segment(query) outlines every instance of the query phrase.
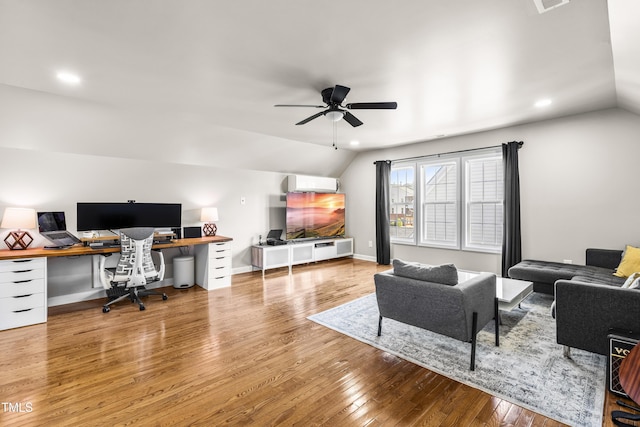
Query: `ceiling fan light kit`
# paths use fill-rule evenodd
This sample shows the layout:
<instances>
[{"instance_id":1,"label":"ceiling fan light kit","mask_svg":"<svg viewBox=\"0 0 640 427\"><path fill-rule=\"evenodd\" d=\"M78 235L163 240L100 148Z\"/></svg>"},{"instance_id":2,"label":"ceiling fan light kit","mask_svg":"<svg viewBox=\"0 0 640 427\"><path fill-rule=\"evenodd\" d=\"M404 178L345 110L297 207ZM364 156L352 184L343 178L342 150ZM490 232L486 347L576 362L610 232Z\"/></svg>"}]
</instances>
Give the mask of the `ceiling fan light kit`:
<instances>
[{"instance_id":1,"label":"ceiling fan light kit","mask_svg":"<svg viewBox=\"0 0 640 427\"><path fill-rule=\"evenodd\" d=\"M336 122L342 119L344 115L344 112L336 110L330 110L332 111L327 111L323 114L331 121Z\"/></svg>"}]
</instances>

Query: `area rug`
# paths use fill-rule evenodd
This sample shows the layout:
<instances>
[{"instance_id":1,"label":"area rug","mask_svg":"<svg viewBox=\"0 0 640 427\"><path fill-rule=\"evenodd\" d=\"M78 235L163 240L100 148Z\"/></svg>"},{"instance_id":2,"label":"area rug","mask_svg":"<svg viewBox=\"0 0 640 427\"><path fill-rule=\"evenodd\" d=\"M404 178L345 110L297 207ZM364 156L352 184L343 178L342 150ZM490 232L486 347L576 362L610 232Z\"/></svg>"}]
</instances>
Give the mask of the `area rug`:
<instances>
[{"instance_id":1,"label":"area rug","mask_svg":"<svg viewBox=\"0 0 640 427\"><path fill-rule=\"evenodd\" d=\"M509 312L501 311L500 346L495 348L494 323L490 322L478 335L475 372L469 370L470 344L459 341L389 319L383 319L382 337L377 337L378 311L375 294L371 294L348 303L311 316L310 320L445 376L571 426L601 426L605 393L606 357L575 349L571 351L571 360L563 357L562 347L555 342L555 320L550 317L551 296L535 293L525 300L520 307Z\"/></svg>"}]
</instances>

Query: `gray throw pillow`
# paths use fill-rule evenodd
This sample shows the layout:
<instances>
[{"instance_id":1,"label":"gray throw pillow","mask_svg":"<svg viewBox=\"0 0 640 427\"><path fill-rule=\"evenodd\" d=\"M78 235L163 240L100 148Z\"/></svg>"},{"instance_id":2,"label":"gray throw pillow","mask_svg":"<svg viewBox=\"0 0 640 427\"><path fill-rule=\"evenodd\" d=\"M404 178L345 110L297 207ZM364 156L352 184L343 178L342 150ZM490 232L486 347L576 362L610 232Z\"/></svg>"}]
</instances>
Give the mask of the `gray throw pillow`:
<instances>
[{"instance_id":1,"label":"gray throw pillow","mask_svg":"<svg viewBox=\"0 0 640 427\"><path fill-rule=\"evenodd\" d=\"M446 264L431 266L414 262L407 262L397 259L393 259L394 274L398 276L424 281L449 285L456 285L458 282L458 277L457 270L454 264Z\"/></svg>"}]
</instances>

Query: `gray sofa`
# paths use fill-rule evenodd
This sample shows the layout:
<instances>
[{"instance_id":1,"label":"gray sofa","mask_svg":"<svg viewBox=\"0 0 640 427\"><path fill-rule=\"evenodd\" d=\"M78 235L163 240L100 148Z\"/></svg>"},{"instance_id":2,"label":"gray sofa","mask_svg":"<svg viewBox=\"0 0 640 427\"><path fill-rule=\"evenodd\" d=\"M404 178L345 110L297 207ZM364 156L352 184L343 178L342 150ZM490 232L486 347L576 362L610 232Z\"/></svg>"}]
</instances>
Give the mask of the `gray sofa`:
<instances>
[{"instance_id":1,"label":"gray sofa","mask_svg":"<svg viewBox=\"0 0 640 427\"><path fill-rule=\"evenodd\" d=\"M378 328L378 337L382 332L382 319L388 318L425 329L466 342L472 342L470 369L474 370L475 364L476 336L478 331L497 316L498 310L496 295L496 278L494 274L484 273L462 283L457 283L457 272L454 265L432 267L434 268L443 267L448 269L448 278L443 279L442 275L433 276L429 271L429 266L415 263L405 263L399 260L394 260L394 269L375 274L374 279L380 316ZM496 345L499 345L498 325L496 321L495 333Z\"/></svg>"},{"instance_id":2,"label":"gray sofa","mask_svg":"<svg viewBox=\"0 0 640 427\"><path fill-rule=\"evenodd\" d=\"M568 264L556 262L533 260L524 260L510 268L508 272L509 277L533 282L534 291L554 295L554 286L557 280L575 280L590 283L601 283L620 286L624 283L625 279L616 277L613 273L621 260L622 251L590 248L586 250L586 265Z\"/></svg>"},{"instance_id":3,"label":"gray sofa","mask_svg":"<svg viewBox=\"0 0 640 427\"><path fill-rule=\"evenodd\" d=\"M586 266L531 260L525 260L509 269L509 277L534 282L534 291L555 295L556 338L559 344L605 355L609 352L608 336L612 331L634 333L640 333L640 291L635 289L624 289L620 287L626 280L612 275L620 262L622 250L586 249Z\"/></svg>"}]
</instances>

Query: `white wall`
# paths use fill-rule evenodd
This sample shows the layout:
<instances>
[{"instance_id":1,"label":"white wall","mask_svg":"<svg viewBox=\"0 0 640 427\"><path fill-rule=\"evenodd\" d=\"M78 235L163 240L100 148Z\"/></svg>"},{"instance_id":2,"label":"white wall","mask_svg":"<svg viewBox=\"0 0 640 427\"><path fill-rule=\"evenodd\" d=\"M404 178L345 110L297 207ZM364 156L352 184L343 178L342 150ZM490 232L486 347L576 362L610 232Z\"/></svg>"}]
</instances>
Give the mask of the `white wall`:
<instances>
[{"instance_id":1,"label":"white wall","mask_svg":"<svg viewBox=\"0 0 640 427\"><path fill-rule=\"evenodd\" d=\"M422 143L391 149L362 153L350 165L341 177L342 187L348 196L347 209L347 231L355 240L355 252L363 257L375 257L375 160L393 160L402 158L498 145L513 140L524 141L524 146L519 153L520 165L523 257L557 261L571 259L575 263L584 263L585 249L591 247L622 249L626 243L640 244L640 200L638 188L640 149L640 116L618 109L611 109L598 112ZM500 260L498 255L400 245L392 245L392 257L431 263L453 262L461 268L500 273ZM374 241L373 248L368 247L368 241Z\"/></svg>"},{"instance_id":2,"label":"white wall","mask_svg":"<svg viewBox=\"0 0 640 427\"><path fill-rule=\"evenodd\" d=\"M169 164L137 160L0 148L0 157L4 165L0 169L0 213L8 206L23 206L45 211L66 211L69 231L76 233L76 203L80 201L125 202L130 199L142 202L183 203L183 226L201 226L199 214L201 206L217 206L219 210L218 234L232 237L232 265L234 273L249 271L251 263L249 246L257 242L261 233L264 237L270 228L284 228L285 216L284 187L286 183L285 174ZM52 258L49 264L49 298L73 294L86 295L96 281L91 278L91 257L69 258ZM171 259L179 254L178 250L169 250L165 255L167 262L167 278L173 277ZM35 239L33 247L50 244L35 231L30 230ZM0 238L4 239L8 230L2 229ZM239 202L242 195L246 201L244 205Z\"/></svg>"},{"instance_id":3,"label":"white wall","mask_svg":"<svg viewBox=\"0 0 640 427\"><path fill-rule=\"evenodd\" d=\"M183 213L183 226L201 226L199 219L200 208L204 206L217 206L219 211L218 234L234 238L233 263L234 269L250 266L249 246L258 241L259 234L265 235L272 226L284 227L285 216L284 211L285 203L282 198L286 184L286 175L277 173L180 165L138 160L4 148L0 148L0 158L7 160L0 169L0 209L9 206L23 206L45 211L66 211L67 227L71 232L76 232L76 202L124 202L128 201L182 203ZM47 241L34 232L38 239L33 245L40 246ZM245 205L241 204L241 195L246 199Z\"/></svg>"}]
</instances>

